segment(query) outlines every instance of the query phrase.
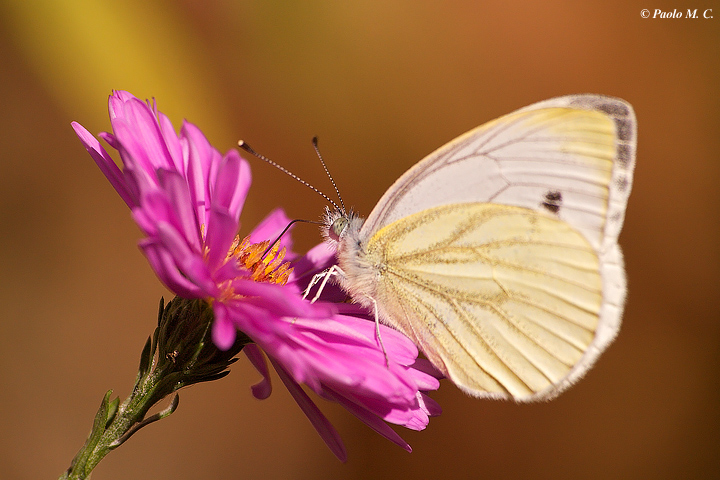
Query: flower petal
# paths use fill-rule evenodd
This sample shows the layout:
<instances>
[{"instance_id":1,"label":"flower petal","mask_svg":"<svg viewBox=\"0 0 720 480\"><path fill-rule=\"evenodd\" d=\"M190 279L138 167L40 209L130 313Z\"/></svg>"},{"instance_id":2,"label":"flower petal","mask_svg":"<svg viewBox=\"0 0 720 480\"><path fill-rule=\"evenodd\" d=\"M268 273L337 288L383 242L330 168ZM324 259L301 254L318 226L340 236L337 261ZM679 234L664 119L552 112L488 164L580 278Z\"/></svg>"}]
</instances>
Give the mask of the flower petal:
<instances>
[{"instance_id":1,"label":"flower petal","mask_svg":"<svg viewBox=\"0 0 720 480\"><path fill-rule=\"evenodd\" d=\"M348 459L342 439L329 421L301 388L282 367L271 359L270 360L277 372L279 377L312 424L318 433L338 459L344 462Z\"/></svg>"},{"instance_id":2,"label":"flower petal","mask_svg":"<svg viewBox=\"0 0 720 480\"><path fill-rule=\"evenodd\" d=\"M200 253L201 247L200 227L196 219L187 184L181 175L174 171L163 169L159 169L157 173L158 178L158 182L163 194L167 199L168 204L172 209L172 216L163 220L173 225L177 231L181 233L183 237L192 250Z\"/></svg>"},{"instance_id":3,"label":"flower petal","mask_svg":"<svg viewBox=\"0 0 720 480\"><path fill-rule=\"evenodd\" d=\"M382 420L362 407L346 399L339 395L331 394L334 400L340 404L372 429L382 436L409 452L413 452L411 446L405 441L391 428Z\"/></svg>"},{"instance_id":4,"label":"flower petal","mask_svg":"<svg viewBox=\"0 0 720 480\"><path fill-rule=\"evenodd\" d=\"M122 173L110 156L100 144L95 137L90 134L86 129L76 122L72 122L71 124L77 135L100 169L130 209L137 205L127 186L124 177Z\"/></svg>"},{"instance_id":5,"label":"flower petal","mask_svg":"<svg viewBox=\"0 0 720 480\"><path fill-rule=\"evenodd\" d=\"M290 221L283 209L279 208L274 210L257 225L249 235L249 239L251 243L259 243L266 240L274 241L283 231L289 225ZM292 238L289 231L279 240L279 248L285 248L290 252L292 248Z\"/></svg>"},{"instance_id":6,"label":"flower petal","mask_svg":"<svg viewBox=\"0 0 720 480\"><path fill-rule=\"evenodd\" d=\"M214 319L212 327L212 337L213 341L218 348L222 350L227 350L234 344L236 337L236 329L228 314L227 308L222 303L216 302L213 306Z\"/></svg>"},{"instance_id":7,"label":"flower petal","mask_svg":"<svg viewBox=\"0 0 720 480\"><path fill-rule=\"evenodd\" d=\"M238 221L225 209L218 208L212 209L208 218L205 243L207 254L206 261L209 268L216 271L224 264L231 246L238 230ZM227 277L216 278L221 281ZM237 270L233 268L233 272Z\"/></svg>"},{"instance_id":8,"label":"flower petal","mask_svg":"<svg viewBox=\"0 0 720 480\"><path fill-rule=\"evenodd\" d=\"M203 298L203 291L195 284L190 281L178 271L176 264L172 256L163 245L154 238L147 238L139 241L139 246L145 255L154 271L160 280L172 291L176 294L184 298Z\"/></svg>"},{"instance_id":9,"label":"flower petal","mask_svg":"<svg viewBox=\"0 0 720 480\"><path fill-rule=\"evenodd\" d=\"M249 164L235 151L231 150L226 155L222 162L215 181L213 194L212 205L224 207L237 222L238 220L251 183L251 176Z\"/></svg>"},{"instance_id":10,"label":"flower petal","mask_svg":"<svg viewBox=\"0 0 720 480\"><path fill-rule=\"evenodd\" d=\"M262 376L263 378L260 382L252 386L251 389L254 397L260 400L268 398L272 391L271 381L267 364L267 362L261 350L254 344L248 344L243 349L243 351L251 363Z\"/></svg>"},{"instance_id":11,"label":"flower petal","mask_svg":"<svg viewBox=\"0 0 720 480\"><path fill-rule=\"evenodd\" d=\"M328 317L334 313L334 305L326 303L312 304L302 299L296 289L291 285L282 286L274 284L261 283L246 279L236 279L232 284L236 293L245 297L244 302L259 305L263 305L271 309L277 317L297 317L320 318Z\"/></svg>"}]
</instances>

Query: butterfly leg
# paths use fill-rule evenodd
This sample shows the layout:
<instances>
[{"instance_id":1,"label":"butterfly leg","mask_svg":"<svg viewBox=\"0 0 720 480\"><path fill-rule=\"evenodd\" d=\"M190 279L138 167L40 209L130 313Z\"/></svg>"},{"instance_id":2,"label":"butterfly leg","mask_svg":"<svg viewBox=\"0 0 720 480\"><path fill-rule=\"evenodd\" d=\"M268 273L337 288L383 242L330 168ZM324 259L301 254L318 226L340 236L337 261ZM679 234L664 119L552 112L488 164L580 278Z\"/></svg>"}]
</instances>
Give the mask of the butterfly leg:
<instances>
[{"instance_id":1,"label":"butterfly leg","mask_svg":"<svg viewBox=\"0 0 720 480\"><path fill-rule=\"evenodd\" d=\"M309 284L305 290L302 297L304 301L310 293L311 290L313 286L317 284L323 277L327 275L327 270L320 273L314 275Z\"/></svg>"},{"instance_id":2,"label":"butterfly leg","mask_svg":"<svg viewBox=\"0 0 720 480\"><path fill-rule=\"evenodd\" d=\"M311 288L315 285L322 279L322 283L321 283L315 296L311 301L311 303L315 303L319 298L327 283L330 277L335 276L340 276L344 275L343 271L336 265L334 265L325 271L315 275L306 289L304 293L303 298L304 300L309 295Z\"/></svg>"},{"instance_id":3,"label":"butterfly leg","mask_svg":"<svg viewBox=\"0 0 720 480\"><path fill-rule=\"evenodd\" d=\"M389 367L389 359L382 340L380 329L380 325L376 300L372 297L368 295L367 297L370 299L373 304L373 311L374 313L376 337L383 353L385 358L386 366Z\"/></svg>"}]
</instances>

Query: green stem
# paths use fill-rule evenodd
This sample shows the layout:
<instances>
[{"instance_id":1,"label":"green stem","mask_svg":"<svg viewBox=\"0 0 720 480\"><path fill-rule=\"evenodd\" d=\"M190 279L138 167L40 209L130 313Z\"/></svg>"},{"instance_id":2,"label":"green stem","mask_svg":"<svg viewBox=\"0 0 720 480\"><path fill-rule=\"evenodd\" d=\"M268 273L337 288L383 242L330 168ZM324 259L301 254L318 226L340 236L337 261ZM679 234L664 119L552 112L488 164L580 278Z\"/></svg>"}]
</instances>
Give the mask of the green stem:
<instances>
[{"instance_id":1,"label":"green stem","mask_svg":"<svg viewBox=\"0 0 720 480\"><path fill-rule=\"evenodd\" d=\"M112 389L106 393L95 417L90 435L65 472L60 476L60 480L77 480L86 479L101 460L111 451L119 446L140 429L173 413L177 407L180 398L176 395L167 408L146 418L148 411L165 397L188 385L215 380L223 377L229 373L228 368L236 359L235 357L251 340L239 331L235 343L229 350L221 351L211 342L212 308L203 300L190 300L177 297L166 305L161 299L157 327L142 350L138 375L132 392L121 405L118 396L111 401Z\"/></svg>"},{"instance_id":2,"label":"green stem","mask_svg":"<svg viewBox=\"0 0 720 480\"><path fill-rule=\"evenodd\" d=\"M169 383L177 376L162 369L148 371L145 375L139 376L132 392L124 402L118 407L119 398L109 401L112 391L107 392L96 415L92 430L85 444L77 454L70 467L59 479L66 480L81 480L87 478L90 473L109 452L119 446L139 429L155 421L166 417L172 413L178 405L178 398L177 394L168 408L146 419L145 416L150 408L167 395Z\"/></svg>"}]
</instances>

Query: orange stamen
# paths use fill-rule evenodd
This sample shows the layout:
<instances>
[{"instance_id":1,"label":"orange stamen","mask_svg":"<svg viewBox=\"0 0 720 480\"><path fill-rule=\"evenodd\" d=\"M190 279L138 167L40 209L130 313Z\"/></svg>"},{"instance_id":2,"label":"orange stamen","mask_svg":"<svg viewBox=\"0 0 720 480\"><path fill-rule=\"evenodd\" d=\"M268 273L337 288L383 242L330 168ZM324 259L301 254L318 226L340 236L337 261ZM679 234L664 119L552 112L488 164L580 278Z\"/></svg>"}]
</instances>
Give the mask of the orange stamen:
<instances>
[{"instance_id":1,"label":"orange stamen","mask_svg":"<svg viewBox=\"0 0 720 480\"><path fill-rule=\"evenodd\" d=\"M290 267L289 262L283 262L286 251L284 247L280 251L278 243L273 246L263 258L263 256L269 245L269 241L265 241L255 244L250 243L249 237L245 237L241 242L237 237L228 255L236 259L238 264L250 271L252 280L259 282L267 282L281 285L285 285L293 269Z\"/></svg>"}]
</instances>

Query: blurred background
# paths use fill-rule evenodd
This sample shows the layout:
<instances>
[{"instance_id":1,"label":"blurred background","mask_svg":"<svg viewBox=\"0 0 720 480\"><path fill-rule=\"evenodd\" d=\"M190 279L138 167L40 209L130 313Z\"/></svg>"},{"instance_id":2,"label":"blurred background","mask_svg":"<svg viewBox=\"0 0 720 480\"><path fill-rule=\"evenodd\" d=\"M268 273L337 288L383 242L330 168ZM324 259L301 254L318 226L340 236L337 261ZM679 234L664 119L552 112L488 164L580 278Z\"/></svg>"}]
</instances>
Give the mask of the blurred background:
<instances>
[{"instance_id":1,"label":"blurred background","mask_svg":"<svg viewBox=\"0 0 720 480\"><path fill-rule=\"evenodd\" d=\"M259 379L243 357L224 380L183 390L178 411L168 419L143 430L99 464L93 479L290 478L601 478L716 478L720 471L720 222L720 94L720 7L707 19L644 19L640 11L698 9L698 18L714 2L626 1L594 2L556 1L421 1L305 2L202 0L1 1L0 6L0 322L0 479L58 478L83 443L104 392L111 388L124 399L132 387L142 346L154 327L159 296L169 298L136 246L140 235L126 208L74 135L69 123L76 119L93 133L109 129L106 102L111 89L127 89L140 98L154 98L178 127L184 117L198 125L221 152L242 140L332 195L332 190L312 150L311 137L319 135L321 150L346 201L366 216L394 179L432 150L477 125L531 103L562 94L592 92L622 97L634 105L639 123L638 162L622 238L629 279L629 296L621 334L583 381L552 402L530 405L474 400L445 381L434 397L445 410L424 432L399 431L415 450L411 455L383 439L338 406L319 403L343 437L350 457L345 465L336 460L279 382L268 401L255 401L248 388ZM246 232L275 206L284 206L293 218L317 219L325 203L319 196L267 165L252 159L254 181L241 219ZM315 226L296 227L296 245L303 250L320 241Z\"/></svg>"}]
</instances>

